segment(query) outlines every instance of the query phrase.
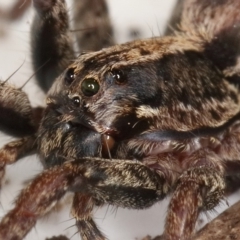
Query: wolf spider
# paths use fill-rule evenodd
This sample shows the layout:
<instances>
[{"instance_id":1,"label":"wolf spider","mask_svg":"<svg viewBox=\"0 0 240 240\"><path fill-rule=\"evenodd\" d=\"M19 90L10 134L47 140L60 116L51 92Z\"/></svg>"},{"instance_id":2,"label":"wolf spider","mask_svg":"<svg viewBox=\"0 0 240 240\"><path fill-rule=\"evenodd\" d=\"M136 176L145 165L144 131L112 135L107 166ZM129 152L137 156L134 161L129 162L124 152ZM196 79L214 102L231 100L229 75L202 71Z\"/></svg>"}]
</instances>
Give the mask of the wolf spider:
<instances>
[{"instance_id":1,"label":"wolf spider","mask_svg":"<svg viewBox=\"0 0 240 240\"><path fill-rule=\"evenodd\" d=\"M99 0L90 6L90 1L75 1L75 4L83 4L83 11L77 15L82 21L77 20L81 27L87 18L93 20L95 27L88 27L88 31L79 32L77 36L82 52L75 61L73 46L69 33L67 11L63 0L32 0L37 12L32 29L32 48L33 64L40 87L47 92L46 109L32 108L25 93L5 82L1 82L0 109L1 113L0 126L3 131L22 138L5 145L0 151L0 172L2 177L6 166L33 152L37 152L45 168L19 195L12 210L3 217L0 224L0 239L23 239L40 218L46 215L67 192L74 192L71 214L76 220L76 225L82 239L106 239L92 218L93 208L107 204L134 209L145 209L172 194L167 214L165 226L161 239L169 240L194 238L196 222L200 212L214 209L224 197L229 189L228 179L238 179L239 171L240 132L239 55L240 2L236 0L192 0L180 1L182 12L175 30L169 30L169 36L134 41L125 44L108 47L114 43L108 34L112 30L107 19L105 2ZM88 16L88 8L93 10L94 19ZM89 52L103 47L107 47L99 51Z\"/></svg>"}]
</instances>

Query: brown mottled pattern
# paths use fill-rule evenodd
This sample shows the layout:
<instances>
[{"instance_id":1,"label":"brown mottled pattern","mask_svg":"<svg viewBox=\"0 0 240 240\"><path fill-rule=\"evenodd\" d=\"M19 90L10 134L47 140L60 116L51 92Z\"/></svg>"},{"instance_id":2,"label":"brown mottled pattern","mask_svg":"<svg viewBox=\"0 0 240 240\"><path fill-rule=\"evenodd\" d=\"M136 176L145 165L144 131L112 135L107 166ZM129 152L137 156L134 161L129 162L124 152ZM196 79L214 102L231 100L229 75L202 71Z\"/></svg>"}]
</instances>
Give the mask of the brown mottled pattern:
<instances>
[{"instance_id":1,"label":"brown mottled pattern","mask_svg":"<svg viewBox=\"0 0 240 240\"><path fill-rule=\"evenodd\" d=\"M210 240L208 239L217 240L235 240L239 239L240 234L239 217L240 206L240 202L237 202L232 206L224 212L214 219L200 230L193 238L193 240Z\"/></svg>"},{"instance_id":2,"label":"brown mottled pattern","mask_svg":"<svg viewBox=\"0 0 240 240\"><path fill-rule=\"evenodd\" d=\"M12 210L5 215L0 224L0 239L13 240L23 239L39 219L50 211L68 190L75 193L72 205L72 214L81 237L85 240L102 240L107 239L92 219L93 208L105 204L134 209L146 209L172 193L166 219L165 229L161 239L168 240L189 240L194 237L196 220L200 212L213 209L223 198L228 189L227 178L239 174L240 132L239 51L240 47L239 34L239 0L214 0L210 2L206 0L186 0L183 4L183 12L180 29L170 36L139 40L98 50L102 47L112 45L113 39L106 39L106 32L112 33L107 14L107 7L104 1L75 1L76 9L82 13L80 19L90 18L83 26L90 29L77 37L84 50L94 49L100 51L83 53L64 71L74 56L66 6L64 0L34 0L33 4L37 11L32 31L33 60L39 83L46 92L51 87L47 97L47 106L42 117L42 112L31 108L27 96L19 89L11 88L8 83L0 84L0 107L9 114L13 108L16 118L26 114L28 119L35 124L36 128L24 138L5 145L0 151L0 176L3 177L5 165L13 163L36 148L45 168L19 195ZM102 140L109 135L113 144L109 144L107 149ZM92 34L90 30L96 27L100 30ZM5 92L12 97L8 102ZM97 43L92 39L101 38ZM62 70L64 72L55 80Z\"/></svg>"}]
</instances>

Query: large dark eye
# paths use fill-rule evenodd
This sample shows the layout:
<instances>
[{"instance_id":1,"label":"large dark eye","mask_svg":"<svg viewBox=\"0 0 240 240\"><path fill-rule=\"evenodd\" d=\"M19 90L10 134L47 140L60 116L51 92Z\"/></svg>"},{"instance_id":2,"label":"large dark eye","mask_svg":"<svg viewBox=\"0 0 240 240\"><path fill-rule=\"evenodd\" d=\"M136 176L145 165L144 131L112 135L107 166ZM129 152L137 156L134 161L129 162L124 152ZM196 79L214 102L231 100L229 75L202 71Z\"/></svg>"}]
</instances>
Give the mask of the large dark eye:
<instances>
[{"instance_id":1,"label":"large dark eye","mask_svg":"<svg viewBox=\"0 0 240 240\"><path fill-rule=\"evenodd\" d=\"M71 69L68 69L65 75L65 79L64 80L67 86L68 85L69 85L74 81L75 77L74 68L69 68Z\"/></svg>"},{"instance_id":2,"label":"large dark eye","mask_svg":"<svg viewBox=\"0 0 240 240\"><path fill-rule=\"evenodd\" d=\"M111 73L113 77L116 84L121 85L125 84L127 81L127 79L123 71L119 70L112 70Z\"/></svg>"},{"instance_id":3,"label":"large dark eye","mask_svg":"<svg viewBox=\"0 0 240 240\"><path fill-rule=\"evenodd\" d=\"M100 86L98 82L98 81L93 78L88 78L84 80L81 85L81 89L84 95L87 96L92 96L96 94L99 90Z\"/></svg>"}]
</instances>

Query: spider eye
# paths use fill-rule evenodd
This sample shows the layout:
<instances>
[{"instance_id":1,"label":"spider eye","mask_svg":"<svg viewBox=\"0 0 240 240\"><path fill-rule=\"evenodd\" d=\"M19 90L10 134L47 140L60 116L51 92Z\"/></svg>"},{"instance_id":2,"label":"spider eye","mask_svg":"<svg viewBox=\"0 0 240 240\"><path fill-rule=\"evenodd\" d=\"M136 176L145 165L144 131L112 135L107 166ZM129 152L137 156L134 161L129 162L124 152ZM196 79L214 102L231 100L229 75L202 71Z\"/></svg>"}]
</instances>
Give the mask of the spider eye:
<instances>
[{"instance_id":1,"label":"spider eye","mask_svg":"<svg viewBox=\"0 0 240 240\"><path fill-rule=\"evenodd\" d=\"M80 106L80 98L76 96L72 98L72 101L75 106L78 107Z\"/></svg>"},{"instance_id":2,"label":"spider eye","mask_svg":"<svg viewBox=\"0 0 240 240\"><path fill-rule=\"evenodd\" d=\"M66 73L65 75L65 79L64 80L67 86L68 85L69 85L74 81L75 77L74 68L69 68Z\"/></svg>"},{"instance_id":3,"label":"spider eye","mask_svg":"<svg viewBox=\"0 0 240 240\"><path fill-rule=\"evenodd\" d=\"M118 70L112 70L111 73L114 79L116 84L121 85L125 84L127 81L127 79L124 73L122 72L124 71Z\"/></svg>"},{"instance_id":4,"label":"spider eye","mask_svg":"<svg viewBox=\"0 0 240 240\"><path fill-rule=\"evenodd\" d=\"M88 78L84 80L81 85L81 89L84 95L89 97L95 95L99 90L100 86L98 81L93 78Z\"/></svg>"}]
</instances>

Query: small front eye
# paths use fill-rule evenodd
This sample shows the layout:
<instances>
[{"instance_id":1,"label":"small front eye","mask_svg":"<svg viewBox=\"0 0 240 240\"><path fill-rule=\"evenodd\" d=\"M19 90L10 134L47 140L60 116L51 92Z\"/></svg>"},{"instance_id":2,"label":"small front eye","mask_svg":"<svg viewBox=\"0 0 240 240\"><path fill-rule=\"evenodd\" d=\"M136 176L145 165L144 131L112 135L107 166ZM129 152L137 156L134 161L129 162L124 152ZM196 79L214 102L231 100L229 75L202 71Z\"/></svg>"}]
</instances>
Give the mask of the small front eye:
<instances>
[{"instance_id":1,"label":"small front eye","mask_svg":"<svg viewBox=\"0 0 240 240\"><path fill-rule=\"evenodd\" d=\"M65 74L65 76L64 80L67 86L68 85L69 85L74 81L75 77L74 68L69 68Z\"/></svg>"},{"instance_id":2,"label":"small front eye","mask_svg":"<svg viewBox=\"0 0 240 240\"><path fill-rule=\"evenodd\" d=\"M88 78L84 80L81 85L81 89L84 95L89 97L95 95L99 90L100 86L98 81L93 78Z\"/></svg>"},{"instance_id":3,"label":"small front eye","mask_svg":"<svg viewBox=\"0 0 240 240\"><path fill-rule=\"evenodd\" d=\"M80 98L76 96L72 98L72 101L75 106L78 107L80 106Z\"/></svg>"},{"instance_id":4,"label":"small front eye","mask_svg":"<svg viewBox=\"0 0 240 240\"><path fill-rule=\"evenodd\" d=\"M116 84L121 85L125 84L127 81L127 79L124 73L122 72L124 71L118 70L112 70L111 73L113 77Z\"/></svg>"}]
</instances>

